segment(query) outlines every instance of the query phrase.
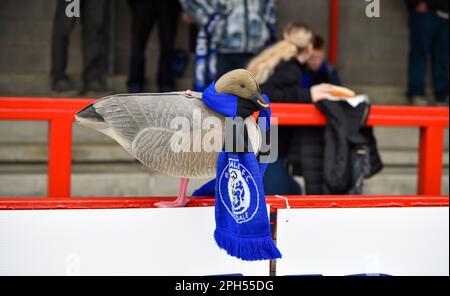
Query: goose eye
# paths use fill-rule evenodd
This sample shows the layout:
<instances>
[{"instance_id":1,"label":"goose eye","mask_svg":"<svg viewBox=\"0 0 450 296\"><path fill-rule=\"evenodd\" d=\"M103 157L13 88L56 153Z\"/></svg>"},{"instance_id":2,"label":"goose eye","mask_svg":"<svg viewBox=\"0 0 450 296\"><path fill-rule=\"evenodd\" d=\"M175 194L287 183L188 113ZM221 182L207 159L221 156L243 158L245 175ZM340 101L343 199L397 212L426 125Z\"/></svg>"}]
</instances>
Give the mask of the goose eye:
<instances>
[{"instance_id":1,"label":"goose eye","mask_svg":"<svg viewBox=\"0 0 450 296\"><path fill-rule=\"evenodd\" d=\"M240 85L241 88L245 88L245 85L243 84Z\"/></svg>"}]
</instances>

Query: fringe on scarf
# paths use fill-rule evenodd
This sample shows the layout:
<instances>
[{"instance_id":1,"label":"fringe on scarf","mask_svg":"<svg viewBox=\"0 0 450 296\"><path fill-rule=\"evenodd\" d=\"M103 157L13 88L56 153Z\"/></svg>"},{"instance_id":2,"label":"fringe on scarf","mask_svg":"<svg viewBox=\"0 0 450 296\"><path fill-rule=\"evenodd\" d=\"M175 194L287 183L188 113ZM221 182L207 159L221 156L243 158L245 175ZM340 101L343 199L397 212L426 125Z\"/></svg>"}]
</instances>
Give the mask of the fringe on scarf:
<instances>
[{"instance_id":1,"label":"fringe on scarf","mask_svg":"<svg viewBox=\"0 0 450 296\"><path fill-rule=\"evenodd\" d=\"M226 231L220 229L216 229L214 235L215 240L219 247L227 252L231 256L247 261L269 260L280 259L282 256L280 252L277 248L270 235L263 237L254 237L238 238Z\"/></svg>"}]
</instances>

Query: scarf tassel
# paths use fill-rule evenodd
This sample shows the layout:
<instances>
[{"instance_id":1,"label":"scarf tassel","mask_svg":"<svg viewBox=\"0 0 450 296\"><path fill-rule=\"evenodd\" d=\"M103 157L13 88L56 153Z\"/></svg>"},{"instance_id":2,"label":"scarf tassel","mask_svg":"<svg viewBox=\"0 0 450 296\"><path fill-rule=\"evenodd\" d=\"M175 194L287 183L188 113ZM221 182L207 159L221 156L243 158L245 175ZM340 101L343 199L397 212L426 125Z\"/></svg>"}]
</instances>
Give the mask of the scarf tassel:
<instances>
[{"instance_id":1,"label":"scarf tassel","mask_svg":"<svg viewBox=\"0 0 450 296\"><path fill-rule=\"evenodd\" d=\"M264 237L238 238L226 231L220 229L216 229L214 235L215 240L218 246L230 255L241 259L247 261L269 260L280 259L282 256L280 252L275 245L270 235Z\"/></svg>"}]
</instances>

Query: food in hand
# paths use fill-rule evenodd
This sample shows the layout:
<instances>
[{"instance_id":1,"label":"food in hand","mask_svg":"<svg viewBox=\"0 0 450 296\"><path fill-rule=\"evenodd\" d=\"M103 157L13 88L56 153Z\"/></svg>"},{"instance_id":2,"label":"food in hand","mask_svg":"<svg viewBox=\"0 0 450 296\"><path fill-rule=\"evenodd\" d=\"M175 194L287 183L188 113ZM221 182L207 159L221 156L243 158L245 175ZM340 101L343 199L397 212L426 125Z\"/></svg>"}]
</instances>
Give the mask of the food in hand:
<instances>
[{"instance_id":1,"label":"food in hand","mask_svg":"<svg viewBox=\"0 0 450 296\"><path fill-rule=\"evenodd\" d=\"M331 95L335 97L344 98L351 98L356 96L356 93L353 91L347 88L338 86L332 86L330 92Z\"/></svg>"}]
</instances>

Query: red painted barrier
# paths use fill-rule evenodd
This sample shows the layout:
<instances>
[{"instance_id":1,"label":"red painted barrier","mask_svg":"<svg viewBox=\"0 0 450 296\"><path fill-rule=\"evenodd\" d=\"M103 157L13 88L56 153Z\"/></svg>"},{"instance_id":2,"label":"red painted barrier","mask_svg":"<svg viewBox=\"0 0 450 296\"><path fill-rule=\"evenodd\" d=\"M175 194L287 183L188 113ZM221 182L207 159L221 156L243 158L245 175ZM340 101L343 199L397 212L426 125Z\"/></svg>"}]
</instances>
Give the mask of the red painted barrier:
<instances>
[{"instance_id":1,"label":"red painted barrier","mask_svg":"<svg viewBox=\"0 0 450 296\"><path fill-rule=\"evenodd\" d=\"M266 199L268 205L270 205L273 212L280 208L285 208L289 205L290 208L352 208L409 207L448 207L450 198L441 196L290 196L285 198L269 196ZM155 208L154 204L161 201L172 201L176 198L170 197L153 197L149 198L143 197L134 198L122 197L118 198L110 197L97 197L93 198L0 198L0 210L38 210L92 209L112 209L135 208ZM207 199L195 199L188 203L186 207L210 207L215 205L214 199L209 198Z\"/></svg>"},{"instance_id":2,"label":"red painted barrier","mask_svg":"<svg viewBox=\"0 0 450 296\"><path fill-rule=\"evenodd\" d=\"M49 121L49 141L48 194L49 198L70 198L70 183L72 151L72 125L75 113L94 100L89 99L27 98L0 98L0 120L42 120ZM449 126L449 113L448 108L396 106L373 106L368 122L369 126L383 126L416 127L420 128L419 166L418 177L418 194L422 195L437 196L441 194L441 189L444 129ZM273 116L279 118L279 124L295 126L300 125L322 125L326 123L324 116L313 105L303 104L272 104Z\"/></svg>"}]
</instances>

